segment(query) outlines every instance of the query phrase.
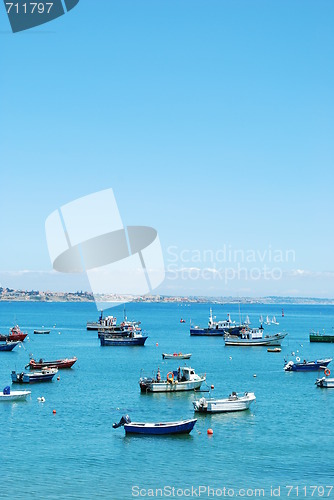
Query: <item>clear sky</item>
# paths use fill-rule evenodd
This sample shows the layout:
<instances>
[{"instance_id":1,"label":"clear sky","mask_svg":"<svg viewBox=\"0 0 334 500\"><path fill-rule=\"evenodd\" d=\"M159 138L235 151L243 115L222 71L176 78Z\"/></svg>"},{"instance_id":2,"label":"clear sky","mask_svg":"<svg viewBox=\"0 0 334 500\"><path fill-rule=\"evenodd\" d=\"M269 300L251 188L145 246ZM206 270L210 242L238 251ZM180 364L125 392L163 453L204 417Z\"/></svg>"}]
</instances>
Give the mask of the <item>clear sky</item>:
<instances>
[{"instance_id":1,"label":"clear sky","mask_svg":"<svg viewBox=\"0 0 334 500\"><path fill-rule=\"evenodd\" d=\"M223 279L170 279L170 272L159 290L164 293L272 295L276 294L334 296L333 248L334 128L334 3L329 0L81 0L75 9L53 22L29 31L12 35L4 7L0 11L0 167L1 233L0 260L0 284L44 289L53 286L50 261L45 238L44 223L47 216L64 203L105 188L113 188L124 224L153 226L158 230L167 267L175 263L186 274L195 269L237 268L238 258L218 263L216 251L227 248L245 252L294 251L279 263L281 280ZM246 266L262 270L263 259L270 268L277 267L267 255L264 259L258 256ZM68 276L62 283L58 277L57 288L69 287ZM214 258L203 258L204 250L212 250Z\"/></svg>"}]
</instances>

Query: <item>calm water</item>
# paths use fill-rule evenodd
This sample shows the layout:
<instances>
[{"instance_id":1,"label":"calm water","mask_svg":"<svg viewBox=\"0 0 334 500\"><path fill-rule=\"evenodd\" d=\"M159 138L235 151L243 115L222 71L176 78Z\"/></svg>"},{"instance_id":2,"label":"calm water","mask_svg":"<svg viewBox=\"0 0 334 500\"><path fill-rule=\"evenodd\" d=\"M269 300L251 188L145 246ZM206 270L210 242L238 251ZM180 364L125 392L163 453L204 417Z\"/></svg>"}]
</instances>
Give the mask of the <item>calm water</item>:
<instances>
[{"instance_id":1,"label":"calm water","mask_svg":"<svg viewBox=\"0 0 334 500\"><path fill-rule=\"evenodd\" d=\"M165 487L186 488L210 487L214 489L233 488L236 497L240 488L262 488L269 499L271 486L281 487L280 498L287 498L286 485L299 486L299 498L311 497L311 489L301 490L305 486L327 486L333 484L334 432L333 422L334 390L320 390L314 384L317 373L287 373L283 371L284 358L295 352L303 359L334 355L334 344L310 344L308 340L309 329L334 331L334 306L284 306L285 318L281 317L281 306L245 305L242 311L257 327L259 315L275 315L281 325L267 327L266 332L289 331L280 353L268 353L266 348L225 348L222 338L192 338L189 334L189 320L204 326L208 321L209 305L182 306L174 304L128 304L127 311L129 319L140 320L149 337L144 348L100 347L96 332L86 332L85 323L98 317L94 304L0 303L0 332L5 333L16 322L29 334L29 340L11 353L0 353L0 387L9 384L11 369L23 370L31 353L37 358L48 358L77 356L78 360L72 369L59 371L60 381L24 386L32 391L31 398L22 403L0 405L1 425L1 498L90 498L131 499L133 485L143 488L142 494L149 493L148 489ZM189 436L161 438L139 437L125 437L124 429L113 430L111 424L127 412L133 420L154 421L172 420L192 417L192 393L144 395L140 393L138 384L141 368L148 374L159 367L163 373L179 366L171 361L162 361L161 352L192 352L191 364L198 373L205 371L209 385L214 384L215 397L225 397L232 391L254 391L258 399L252 411L229 415L199 416L194 430ZM238 306L217 306L213 310L218 319L224 319L228 311L238 321ZM52 327L51 335L33 335L33 328ZM112 312L122 319L123 309L116 308ZM210 438L206 431L210 426L215 433ZM45 403L37 402L39 396L45 396ZM186 318L187 324L179 324L180 317ZM208 498L207 493L202 490L201 498ZM297 497L295 489L289 497Z\"/></svg>"}]
</instances>

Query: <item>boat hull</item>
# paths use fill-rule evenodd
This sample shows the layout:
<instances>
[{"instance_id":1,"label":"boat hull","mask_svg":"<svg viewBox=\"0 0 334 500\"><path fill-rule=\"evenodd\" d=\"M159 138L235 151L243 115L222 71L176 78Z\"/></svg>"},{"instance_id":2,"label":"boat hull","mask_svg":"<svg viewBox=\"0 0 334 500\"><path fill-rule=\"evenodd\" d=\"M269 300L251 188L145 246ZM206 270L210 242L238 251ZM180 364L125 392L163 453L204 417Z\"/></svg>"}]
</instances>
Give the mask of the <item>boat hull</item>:
<instances>
[{"instance_id":1,"label":"boat hull","mask_svg":"<svg viewBox=\"0 0 334 500\"><path fill-rule=\"evenodd\" d=\"M26 400L27 396L31 394L31 391L11 391L10 394L6 394L0 393L0 402L4 402L19 401Z\"/></svg>"},{"instance_id":2,"label":"boat hull","mask_svg":"<svg viewBox=\"0 0 334 500\"><path fill-rule=\"evenodd\" d=\"M317 342L330 343L334 343L334 335L313 335L311 333L309 337L311 343L312 342Z\"/></svg>"},{"instance_id":3,"label":"boat hull","mask_svg":"<svg viewBox=\"0 0 334 500\"><path fill-rule=\"evenodd\" d=\"M11 342L22 341L26 338L28 334L20 333L14 334L4 335L0 335L0 341L7 341Z\"/></svg>"},{"instance_id":4,"label":"boat hull","mask_svg":"<svg viewBox=\"0 0 334 500\"><path fill-rule=\"evenodd\" d=\"M127 424L124 424L124 427L126 434L155 435L159 435L184 434L189 434L192 430L197 420L198 419L191 419L177 422L155 423L137 423L135 422Z\"/></svg>"},{"instance_id":5,"label":"boat hull","mask_svg":"<svg viewBox=\"0 0 334 500\"><path fill-rule=\"evenodd\" d=\"M77 358L72 358L70 359L57 360L49 361L37 362L34 360L30 360L30 362L28 366L32 369L43 369L47 367L50 368L55 368L60 369L71 368L77 360Z\"/></svg>"},{"instance_id":6,"label":"boat hull","mask_svg":"<svg viewBox=\"0 0 334 500\"><path fill-rule=\"evenodd\" d=\"M318 371L326 368L328 365L332 360L331 359L328 359L324 360L317 360L313 362L301 363L295 363L292 365L287 364L284 368L285 371Z\"/></svg>"},{"instance_id":7,"label":"boat hull","mask_svg":"<svg viewBox=\"0 0 334 500\"><path fill-rule=\"evenodd\" d=\"M163 359L190 359L190 358L192 354L171 354L163 353L162 356Z\"/></svg>"},{"instance_id":8,"label":"boat hull","mask_svg":"<svg viewBox=\"0 0 334 500\"><path fill-rule=\"evenodd\" d=\"M244 411L249 409L251 404L257 400L253 392L248 394L249 395L238 398L234 400L228 398L224 399L217 399L205 400L205 404L202 405L197 401L193 403L195 411L205 413L224 413L231 412Z\"/></svg>"},{"instance_id":9,"label":"boat hull","mask_svg":"<svg viewBox=\"0 0 334 500\"><path fill-rule=\"evenodd\" d=\"M230 335L238 335L240 332L242 328L241 326L234 326L236 327L216 328L190 328L190 335L193 336L223 336L227 334Z\"/></svg>"},{"instance_id":10,"label":"boat hull","mask_svg":"<svg viewBox=\"0 0 334 500\"><path fill-rule=\"evenodd\" d=\"M27 373L20 373L12 372L11 376L13 384L14 383L20 383L18 384L28 383L45 382L52 381L53 378L58 371L59 370L53 370L55 371L44 373L37 372Z\"/></svg>"},{"instance_id":11,"label":"boat hull","mask_svg":"<svg viewBox=\"0 0 334 500\"><path fill-rule=\"evenodd\" d=\"M146 341L148 337L146 336L130 338L124 337L116 337L108 338L104 336L100 338L100 342L101 346L144 346L145 342Z\"/></svg>"},{"instance_id":12,"label":"boat hull","mask_svg":"<svg viewBox=\"0 0 334 500\"><path fill-rule=\"evenodd\" d=\"M34 330L34 334L39 334L41 335L46 334L50 334L50 330Z\"/></svg>"},{"instance_id":13,"label":"boat hull","mask_svg":"<svg viewBox=\"0 0 334 500\"><path fill-rule=\"evenodd\" d=\"M249 339L238 337L228 337L230 336L225 337L225 346L245 346L249 347L254 346L281 346L281 343L287 334L277 334L277 335L265 337L261 339Z\"/></svg>"},{"instance_id":14,"label":"boat hull","mask_svg":"<svg viewBox=\"0 0 334 500\"><path fill-rule=\"evenodd\" d=\"M5 344L0 344L0 351L11 351L21 342L17 341L15 342L9 342Z\"/></svg>"},{"instance_id":15,"label":"boat hull","mask_svg":"<svg viewBox=\"0 0 334 500\"><path fill-rule=\"evenodd\" d=\"M190 381L179 382L175 381L171 382L164 381L160 382L150 382L146 383L145 381L140 381L141 392L152 392L156 393L190 391L200 389L201 385L207 379L204 377L199 377L199 379Z\"/></svg>"}]
</instances>

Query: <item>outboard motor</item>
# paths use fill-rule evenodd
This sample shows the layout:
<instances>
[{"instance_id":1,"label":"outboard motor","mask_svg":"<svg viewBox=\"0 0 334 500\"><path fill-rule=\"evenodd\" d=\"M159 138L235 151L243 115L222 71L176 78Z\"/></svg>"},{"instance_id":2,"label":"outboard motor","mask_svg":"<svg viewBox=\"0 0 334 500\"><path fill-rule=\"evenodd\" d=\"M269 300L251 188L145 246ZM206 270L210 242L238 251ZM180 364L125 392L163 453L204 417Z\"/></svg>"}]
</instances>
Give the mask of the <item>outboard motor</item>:
<instances>
[{"instance_id":1,"label":"outboard motor","mask_svg":"<svg viewBox=\"0 0 334 500\"><path fill-rule=\"evenodd\" d=\"M10 395L10 386L6 386L3 390L3 394L6 395Z\"/></svg>"},{"instance_id":2,"label":"outboard motor","mask_svg":"<svg viewBox=\"0 0 334 500\"><path fill-rule=\"evenodd\" d=\"M131 419L130 419L129 415L124 415L126 416L122 416L121 419L118 424L116 423L113 424L113 428L115 429L121 426L124 426L124 424L128 424L131 423Z\"/></svg>"}]
</instances>

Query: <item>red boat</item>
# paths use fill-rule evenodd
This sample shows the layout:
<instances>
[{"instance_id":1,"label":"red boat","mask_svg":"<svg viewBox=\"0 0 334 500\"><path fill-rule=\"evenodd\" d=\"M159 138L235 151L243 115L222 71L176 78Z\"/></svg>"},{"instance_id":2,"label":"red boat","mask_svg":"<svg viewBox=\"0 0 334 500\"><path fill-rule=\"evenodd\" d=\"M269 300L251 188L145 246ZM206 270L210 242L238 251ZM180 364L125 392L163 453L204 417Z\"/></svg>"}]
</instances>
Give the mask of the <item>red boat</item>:
<instances>
[{"instance_id":1,"label":"red boat","mask_svg":"<svg viewBox=\"0 0 334 500\"><path fill-rule=\"evenodd\" d=\"M0 333L0 340L3 341L23 341L27 336L27 334L23 333L17 325L16 326L10 329L10 334L8 335L1 335Z\"/></svg>"},{"instance_id":2,"label":"red boat","mask_svg":"<svg viewBox=\"0 0 334 500\"><path fill-rule=\"evenodd\" d=\"M27 367L30 367L32 369L42 369L46 367L53 368L63 369L64 368L71 368L77 360L77 359L78 358L75 357L71 358L67 358L56 360L50 361L46 361L42 359L38 361L31 359Z\"/></svg>"}]
</instances>

